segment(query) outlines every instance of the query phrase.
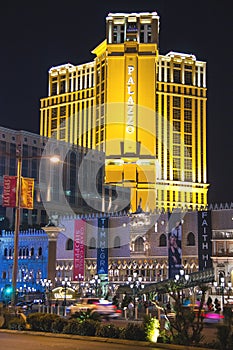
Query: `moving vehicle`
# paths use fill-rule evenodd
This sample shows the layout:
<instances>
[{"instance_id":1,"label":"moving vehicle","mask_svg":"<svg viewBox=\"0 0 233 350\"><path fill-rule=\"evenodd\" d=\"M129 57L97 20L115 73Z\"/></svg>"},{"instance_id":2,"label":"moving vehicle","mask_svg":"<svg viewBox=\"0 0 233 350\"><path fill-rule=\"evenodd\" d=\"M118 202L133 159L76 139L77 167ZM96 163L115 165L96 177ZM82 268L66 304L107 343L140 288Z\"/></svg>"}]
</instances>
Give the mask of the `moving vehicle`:
<instances>
[{"instance_id":1,"label":"moving vehicle","mask_svg":"<svg viewBox=\"0 0 233 350\"><path fill-rule=\"evenodd\" d=\"M121 311L116 309L118 308L117 307L107 300L96 298L82 298L79 302L75 304L68 307L66 311L67 315L71 315L77 312L83 311L84 312L90 311L91 314L95 314L94 313L98 314L103 317L110 318L115 318L120 316L121 315Z\"/></svg>"}]
</instances>

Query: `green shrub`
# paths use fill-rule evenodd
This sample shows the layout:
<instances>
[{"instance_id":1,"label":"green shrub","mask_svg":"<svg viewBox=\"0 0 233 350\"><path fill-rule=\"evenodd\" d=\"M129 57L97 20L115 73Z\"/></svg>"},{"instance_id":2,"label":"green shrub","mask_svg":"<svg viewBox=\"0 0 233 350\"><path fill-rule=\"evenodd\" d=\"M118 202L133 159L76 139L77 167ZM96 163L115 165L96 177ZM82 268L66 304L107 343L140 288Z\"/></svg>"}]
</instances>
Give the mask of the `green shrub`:
<instances>
[{"instance_id":1,"label":"green shrub","mask_svg":"<svg viewBox=\"0 0 233 350\"><path fill-rule=\"evenodd\" d=\"M30 329L33 331L41 331L41 319L44 314L42 313L36 312L38 313L32 313L27 316L27 322L30 326Z\"/></svg>"},{"instance_id":2,"label":"green shrub","mask_svg":"<svg viewBox=\"0 0 233 350\"><path fill-rule=\"evenodd\" d=\"M51 332L52 330L52 323L57 320L61 317L55 314L51 314L47 313L49 314L43 314L40 319L40 325L41 331L47 332Z\"/></svg>"},{"instance_id":3,"label":"green shrub","mask_svg":"<svg viewBox=\"0 0 233 350\"><path fill-rule=\"evenodd\" d=\"M22 318L18 317L13 317L15 318L11 318L8 323L8 329L13 330L25 330L26 328L26 323Z\"/></svg>"},{"instance_id":4,"label":"green shrub","mask_svg":"<svg viewBox=\"0 0 233 350\"><path fill-rule=\"evenodd\" d=\"M233 333L229 331L229 327L226 325L219 325L217 329L217 341L218 349L225 350L232 350L233 338Z\"/></svg>"},{"instance_id":5,"label":"green shrub","mask_svg":"<svg viewBox=\"0 0 233 350\"><path fill-rule=\"evenodd\" d=\"M79 325L79 321L75 319L70 319L67 324L63 329L63 333L66 334L71 334L76 335L80 333L78 333Z\"/></svg>"},{"instance_id":6,"label":"green shrub","mask_svg":"<svg viewBox=\"0 0 233 350\"><path fill-rule=\"evenodd\" d=\"M51 331L54 333L62 333L65 327L68 323L68 320L61 317L60 317L56 319L52 322L51 329Z\"/></svg>"},{"instance_id":7,"label":"green shrub","mask_svg":"<svg viewBox=\"0 0 233 350\"><path fill-rule=\"evenodd\" d=\"M2 326L2 328L7 329L9 329L9 326L8 328L10 320L16 317L16 313L8 310L7 308L4 308L3 311L4 322Z\"/></svg>"},{"instance_id":8,"label":"green shrub","mask_svg":"<svg viewBox=\"0 0 233 350\"><path fill-rule=\"evenodd\" d=\"M54 314L40 313L32 313L27 316L27 322L30 326L30 329L34 331L38 331L51 332L52 330L52 323L57 320L60 319L60 316Z\"/></svg>"},{"instance_id":9,"label":"green shrub","mask_svg":"<svg viewBox=\"0 0 233 350\"><path fill-rule=\"evenodd\" d=\"M89 310L85 311L78 311L71 315L70 318L73 319L83 320L92 319L98 321L102 320L101 319L101 315L96 312L91 311L93 310Z\"/></svg>"},{"instance_id":10,"label":"green shrub","mask_svg":"<svg viewBox=\"0 0 233 350\"><path fill-rule=\"evenodd\" d=\"M95 336L96 331L98 323L98 322L91 319L90 320L86 320L79 322L79 330L78 328L79 333L77 334L84 336Z\"/></svg>"},{"instance_id":11,"label":"green shrub","mask_svg":"<svg viewBox=\"0 0 233 350\"><path fill-rule=\"evenodd\" d=\"M120 337L124 339L135 340L143 341L146 340L145 330L143 325L139 325L131 322L127 324L126 328L123 329L120 334Z\"/></svg>"},{"instance_id":12,"label":"green shrub","mask_svg":"<svg viewBox=\"0 0 233 350\"><path fill-rule=\"evenodd\" d=\"M119 338L120 332L120 331L119 327L118 327L113 324L109 324L107 325L103 324L99 324L97 327L95 336L96 335L97 336L109 338Z\"/></svg>"}]
</instances>

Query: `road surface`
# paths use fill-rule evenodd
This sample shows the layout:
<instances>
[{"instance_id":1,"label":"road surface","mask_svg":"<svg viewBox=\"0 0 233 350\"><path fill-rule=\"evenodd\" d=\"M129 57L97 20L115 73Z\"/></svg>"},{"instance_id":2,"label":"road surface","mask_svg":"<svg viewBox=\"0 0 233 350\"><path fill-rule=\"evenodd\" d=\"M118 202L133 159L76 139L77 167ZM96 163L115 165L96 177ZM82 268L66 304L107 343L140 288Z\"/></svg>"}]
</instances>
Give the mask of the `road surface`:
<instances>
[{"instance_id":1,"label":"road surface","mask_svg":"<svg viewBox=\"0 0 233 350\"><path fill-rule=\"evenodd\" d=\"M68 338L54 337L49 334L49 336L39 335L35 335L25 334L21 332L17 333L7 333L0 331L0 349L17 350L81 350L132 350L144 350L146 349L145 345L136 345L132 341L132 345L127 344L120 344L108 343L100 341L80 340L72 339ZM161 348L151 346L147 349L156 350L161 350Z\"/></svg>"}]
</instances>

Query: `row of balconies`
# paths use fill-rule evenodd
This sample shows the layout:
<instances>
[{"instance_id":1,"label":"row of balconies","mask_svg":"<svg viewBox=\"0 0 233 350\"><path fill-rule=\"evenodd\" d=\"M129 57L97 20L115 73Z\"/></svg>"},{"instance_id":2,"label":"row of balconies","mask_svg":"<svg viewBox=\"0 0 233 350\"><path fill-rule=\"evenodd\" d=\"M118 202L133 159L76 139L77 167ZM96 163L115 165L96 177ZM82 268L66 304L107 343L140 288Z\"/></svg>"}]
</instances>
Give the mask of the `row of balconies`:
<instances>
[{"instance_id":1,"label":"row of balconies","mask_svg":"<svg viewBox=\"0 0 233 350\"><path fill-rule=\"evenodd\" d=\"M212 256L215 257L233 257L233 251L229 252L227 249L226 251L216 252L212 253Z\"/></svg>"}]
</instances>

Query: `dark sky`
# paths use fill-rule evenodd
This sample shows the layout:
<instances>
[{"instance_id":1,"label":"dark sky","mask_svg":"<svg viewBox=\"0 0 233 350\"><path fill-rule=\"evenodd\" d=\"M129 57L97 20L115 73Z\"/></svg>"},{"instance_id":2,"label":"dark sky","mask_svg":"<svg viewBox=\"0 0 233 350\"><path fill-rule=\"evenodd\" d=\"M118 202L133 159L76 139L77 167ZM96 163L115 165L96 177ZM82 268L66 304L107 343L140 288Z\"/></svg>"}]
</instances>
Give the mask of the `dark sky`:
<instances>
[{"instance_id":1,"label":"dark sky","mask_svg":"<svg viewBox=\"0 0 233 350\"><path fill-rule=\"evenodd\" d=\"M1 72L0 103L1 107L0 126L39 133L39 116L40 98L47 96L47 85L48 71L50 67L69 62L76 65L91 61L95 58L91 53L92 49L105 39L105 18L109 12L147 12L156 11L160 17L160 53L165 54L170 51L175 51L194 54L199 59L207 62L208 112L208 181L211 185L209 191L209 203L233 202L233 135L232 106L233 94L232 83L233 79L232 68L233 56L232 41L233 29L232 13L233 8L230 0L197 0L193 1L181 0L141 0L127 1L117 0L88 2L51 0L43 1L6 1L1 3L0 18L1 51L0 58Z\"/></svg>"}]
</instances>

